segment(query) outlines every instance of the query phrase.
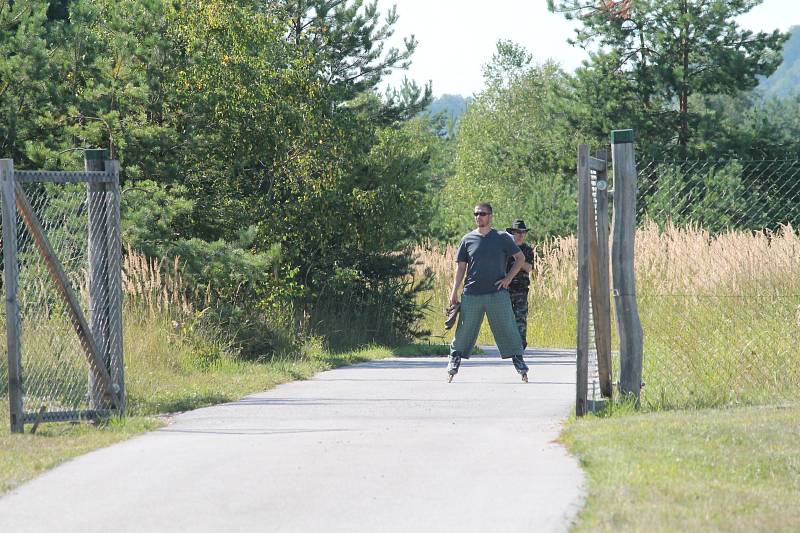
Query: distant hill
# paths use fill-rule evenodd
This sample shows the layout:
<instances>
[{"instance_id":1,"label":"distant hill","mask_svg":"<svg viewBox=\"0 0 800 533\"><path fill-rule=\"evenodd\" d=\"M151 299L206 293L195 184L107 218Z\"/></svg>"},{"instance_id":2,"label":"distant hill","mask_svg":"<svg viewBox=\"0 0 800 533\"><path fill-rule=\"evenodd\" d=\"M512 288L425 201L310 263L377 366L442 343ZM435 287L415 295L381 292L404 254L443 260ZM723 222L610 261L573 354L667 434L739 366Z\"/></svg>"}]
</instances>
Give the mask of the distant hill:
<instances>
[{"instance_id":1,"label":"distant hill","mask_svg":"<svg viewBox=\"0 0 800 533\"><path fill-rule=\"evenodd\" d=\"M464 113L471 99L462 97L461 95L455 95L445 94L440 97L435 99L428 107L425 111L429 115L434 116L444 112L447 119L452 119L455 124Z\"/></svg>"},{"instance_id":2,"label":"distant hill","mask_svg":"<svg viewBox=\"0 0 800 533\"><path fill-rule=\"evenodd\" d=\"M759 83L759 90L763 93L765 98L780 97L800 94L800 26L795 26L790 29L791 35L784 46L783 53L783 61L776 71L770 76Z\"/></svg>"},{"instance_id":3,"label":"distant hill","mask_svg":"<svg viewBox=\"0 0 800 533\"><path fill-rule=\"evenodd\" d=\"M458 124L461 116L465 113L471 99L456 95L445 94L431 102L427 108L422 113L440 119L438 130L439 135L446 137L458 131Z\"/></svg>"}]
</instances>

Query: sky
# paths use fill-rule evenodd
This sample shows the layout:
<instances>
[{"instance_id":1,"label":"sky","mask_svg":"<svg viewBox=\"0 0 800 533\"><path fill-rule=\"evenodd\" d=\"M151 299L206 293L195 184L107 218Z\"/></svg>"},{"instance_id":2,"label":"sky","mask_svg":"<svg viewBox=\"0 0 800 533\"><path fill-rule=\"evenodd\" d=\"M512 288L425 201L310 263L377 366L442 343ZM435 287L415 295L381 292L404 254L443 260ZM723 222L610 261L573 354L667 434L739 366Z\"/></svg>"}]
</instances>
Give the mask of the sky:
<instances>
[{"instance_id":1,"label":"sky","mask_svg":"<svg viewBox=\"0 0 800 533\"><path fill-rule=\"evenodd\" d=\"M395 4L399 18L391 44L398 47L402 46L402 38L414 34L419 43L408 71L395 71L387 81L391 85L398 85L405 76L421 85L432 80L434 95L453 94L468 96L480 91L483 86L481 68L493 55L497 39L509 39L525 46L538 64L550 58L558 61L565 70L572 71L588 56L579 48L570 46L566 41L573 33L574 23L548 11L545 0L492 0L488 2L473 0L378 0L379 11L384 14ZM784 31L794 25L800 25L800 0L766 0L738 21L746 29L769 31L776 29Z\"/></svg>"}]
</instances>

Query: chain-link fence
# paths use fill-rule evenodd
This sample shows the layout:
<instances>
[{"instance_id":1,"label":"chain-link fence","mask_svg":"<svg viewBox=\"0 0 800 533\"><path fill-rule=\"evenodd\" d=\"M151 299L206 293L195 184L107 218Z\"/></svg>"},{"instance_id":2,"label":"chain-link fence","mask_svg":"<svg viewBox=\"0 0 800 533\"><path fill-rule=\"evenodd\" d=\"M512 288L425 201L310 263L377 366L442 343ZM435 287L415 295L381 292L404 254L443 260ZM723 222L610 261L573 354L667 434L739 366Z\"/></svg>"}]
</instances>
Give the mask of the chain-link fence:
<instances>
[{"instance_id":1,"label":"chain-link fence","mask_svg":"<svg viewBox=\"0 0 800 533\"><path fill-rule=\"evenodd\" d=\"M0 366L0 391L10 412L13 430L20 431L26 423L75 419L122 406L122 350L118 196L115 171L66 172L15 171L11 165L3 173L3 249L4 257L3 288L7 304L0 312L5 336Z\"/></svg>"},{"instance_id":2,"label":"chain-link fence","mask_svg":"<svg viewBox=\"0 0 800 533\"><path fill-rule=\"evenodd\" d=\"M644 336L642 405L649 408L665 408L770 402L795 397L800 389L800 233L800 160L770 161L711 161L639 162L635 259L637 301Z\"/></svg>"}]
</instances>

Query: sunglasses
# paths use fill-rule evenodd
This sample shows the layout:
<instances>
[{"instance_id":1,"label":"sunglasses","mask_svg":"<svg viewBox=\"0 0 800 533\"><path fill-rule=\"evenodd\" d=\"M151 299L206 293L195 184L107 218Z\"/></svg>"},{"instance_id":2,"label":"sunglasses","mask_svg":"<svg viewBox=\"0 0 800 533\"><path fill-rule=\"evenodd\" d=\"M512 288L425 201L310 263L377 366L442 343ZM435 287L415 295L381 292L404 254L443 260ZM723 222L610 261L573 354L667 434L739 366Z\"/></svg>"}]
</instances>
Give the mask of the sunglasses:
<instances>
[{"instance_id":1,"label":"sunglasses","mask_svg":"<svg viewBox=\"0 0 800 533\"><path fill-rule=\"evenodd\" d=\"M473 212L475 217L483 216L487 216L492 214L493 213L482 211Z\"/></svg>"}]
</instances>

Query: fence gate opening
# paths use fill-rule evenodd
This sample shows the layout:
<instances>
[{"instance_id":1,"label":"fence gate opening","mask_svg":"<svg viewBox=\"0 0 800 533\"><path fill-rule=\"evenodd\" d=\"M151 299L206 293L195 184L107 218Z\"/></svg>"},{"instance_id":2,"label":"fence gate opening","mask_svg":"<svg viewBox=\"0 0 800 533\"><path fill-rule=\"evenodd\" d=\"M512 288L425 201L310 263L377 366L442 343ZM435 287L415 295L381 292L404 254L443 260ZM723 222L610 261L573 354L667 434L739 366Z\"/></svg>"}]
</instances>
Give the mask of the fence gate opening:
<instances>
[{"instance_id":1,"label":"fence gate opening","mask_svg":"<svg viewBox=\"0 0 800 533\"><path fill-rule=\"evenodd\" d=\"M23 432L25 424L33 424L33 432L40 422L73 420L124 412L125 401L122 340L122 311L119 168L117 161L106 160L106 150L86 150L84 172L15 171L12 159L0 160L0 185L2 192L3 291L5 296L4 321L6 357L0 358L0 373L8 376L0 382L0 392L8 397L10 423L12 432Z\"/></svg>"}]
</instances>

